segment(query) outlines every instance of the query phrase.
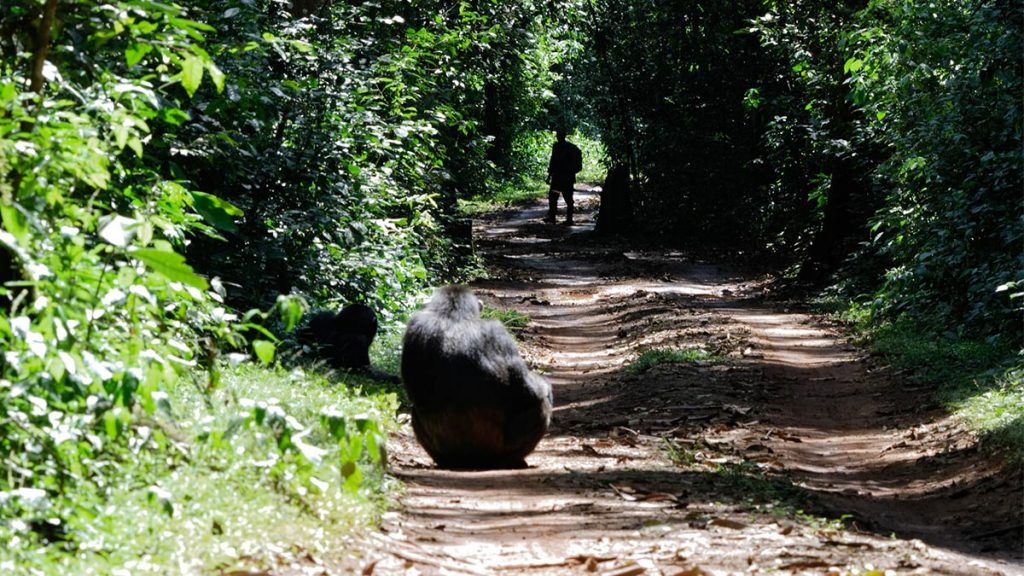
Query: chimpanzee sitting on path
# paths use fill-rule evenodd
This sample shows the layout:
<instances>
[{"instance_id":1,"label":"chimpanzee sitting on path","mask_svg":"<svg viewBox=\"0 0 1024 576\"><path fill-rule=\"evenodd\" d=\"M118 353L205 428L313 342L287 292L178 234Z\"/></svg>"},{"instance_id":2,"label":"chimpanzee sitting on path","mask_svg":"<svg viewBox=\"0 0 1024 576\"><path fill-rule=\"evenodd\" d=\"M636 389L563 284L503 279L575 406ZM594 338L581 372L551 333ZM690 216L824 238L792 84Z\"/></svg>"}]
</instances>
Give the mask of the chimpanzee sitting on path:
<instances>
[{"instance_id":1,"label":"chimpanzee sitting on path","mask_svg":"<svg viewBox=\"0 0 1024 576\"><path fill-rule=\"evenodd\" d=\"M469 289L463 286L447 286L437 290L427 306L411 318L404 337L401 364L402 379L412 404L412 424L417 439L438 465L444 468L525 468L525 456L532 452L547 430L552 412L551 386L545 379L530 370L520 356L516 344L499 321L480 319L482 305Z\"/></svg>"},{"instance_id":2,"label":"chimpanzee sitting on path","mask_svg":"<svg viewBox=\"0 0 1024 576\"><path fill-rule=\"evenodd\" d=\"M297 335L300 343L317 348L318 355L325 359L331 367L338 369L362 369L370 367L369 348L377 333L378 323L375 313L370 307L359 303L346 306L339 312L324 311L314 314Z\"/></svg>"}]
</instances>

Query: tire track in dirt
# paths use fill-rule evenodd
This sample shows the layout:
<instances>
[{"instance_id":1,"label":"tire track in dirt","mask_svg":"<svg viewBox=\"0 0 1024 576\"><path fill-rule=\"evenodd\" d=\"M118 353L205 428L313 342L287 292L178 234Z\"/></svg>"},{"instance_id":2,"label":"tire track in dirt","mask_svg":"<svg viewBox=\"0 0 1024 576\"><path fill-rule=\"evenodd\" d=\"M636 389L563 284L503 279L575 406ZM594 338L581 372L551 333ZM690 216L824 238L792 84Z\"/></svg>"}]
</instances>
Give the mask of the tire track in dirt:
<instances>
[{"instance_id":1,"label":"tire track in dirt","mask_svg":"<svg viewBox=\"0 0 1024 576\"><path fill-rule=\"evenodd\" d=\"M807 316L775 310L757 300L757 282L723 268L689 261L684 254L660 249L645 251L590 238L592 194L582 193L580 225L571 229L541 224L541 205L477 226L478 247L497 277L473 285L478 295L492 306L518 309L531 317L530 329L520 336L524 356L553 382L556 407L552 429L522 470L455 472L436 469L408 431L392 439L393 473L407 485L398 510L386 515L382 531L367 544L364 574L566 574L831 573L877 568L902 573L1023 574L1012 540L1021 502L1020 477L979 454L954 423L937 412L919 410L920 391L901 389L831 330ZM657 366L642 374L625 370L641 349L697 346L726 358L722 361ZM855 513L862 528L841 529L806 515L797 520L775 508L779 497L834 513ZM887 538L892 529L910 537Z\"/></svg>"}]
</instances>

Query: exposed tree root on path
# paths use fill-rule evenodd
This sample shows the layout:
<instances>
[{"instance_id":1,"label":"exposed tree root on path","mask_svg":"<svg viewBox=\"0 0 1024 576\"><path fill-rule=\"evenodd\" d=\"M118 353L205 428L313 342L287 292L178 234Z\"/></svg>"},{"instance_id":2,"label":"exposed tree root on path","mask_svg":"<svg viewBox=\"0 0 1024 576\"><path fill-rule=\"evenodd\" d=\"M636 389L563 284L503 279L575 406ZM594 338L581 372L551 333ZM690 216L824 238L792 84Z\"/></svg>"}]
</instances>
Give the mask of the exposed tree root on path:
<instances>
[{"instance_id":1,"label":"exposed tree root on path","mask_svg":"<svg viewBox=\"0 0 1024 576\"><path fill-rule=\"evenodd\" d=\"M929 402L928 390L913 388L867 358L821 321L765 302L758 280L667 250L639 250L591 236L587 206L594 200L583 194L582 226L568 228L541 224L541 206L477 226L477 242L495 277L473 287L488 304L525 312L533 322L520 338L525 357L553 381L557 406L552 429L523 470L455 472L436 469L408 433L392 441L394 471L408 486L399 509L387 516L382 534L369 546L364 574L543 574L864 573L874 569L899 573L1022 574L1022 474L979 450L973 438ZM626 369L643 349L700 348L709 359L658 365L640 373ZM849 514L845 526L834 519Z\"/></svg>"}]
</instances>

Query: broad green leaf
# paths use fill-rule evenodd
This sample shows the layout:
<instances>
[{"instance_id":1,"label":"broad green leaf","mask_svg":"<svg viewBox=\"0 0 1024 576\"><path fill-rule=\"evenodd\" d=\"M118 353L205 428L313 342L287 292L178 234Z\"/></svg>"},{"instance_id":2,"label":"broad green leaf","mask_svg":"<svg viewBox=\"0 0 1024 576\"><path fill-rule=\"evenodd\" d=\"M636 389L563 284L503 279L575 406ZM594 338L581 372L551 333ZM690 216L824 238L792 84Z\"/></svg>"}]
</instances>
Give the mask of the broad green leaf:
<instances>
[{"instance_id":1,"label":"broad green leaf","mask_svg":"<svg viewBox=\"0 0 1024 576\"><path fill-rule=\"evenodd\" d=\"M0 102L4 102L4 103L12 101L18 94L17 85L13 82L6 82L0 85Z\"/></svg>"},{"instance_id":2,"label":"broad green leaf","mask_svg":"<svg viewBox=\"0 0 1024 576\"><path fill-rule=\"evenodd\" d=\"M275 352L275 345L271 342L264 340L255 340L252 344L253 349L259 360L265 364L269 364L273 360Z\"/></svg>"},{"instance_id":3,"label":"broad green leaf","mask_svg":"<svg viewBox=\"0 0 1024 576\"><path fill-rule=\"evenodd\" d=\"M283 295L279 295L276 304L282 319L285 324L285 331L291 331L302 318L304 305L302 300L299 296Z\"/></svg>"},{"instance_id":4,"label":"broad green leaf","mask_svg":"<svg viewBox=\"0 0 1024 576\"><path fill-rule=\"evenodd\" d=\"M182 67L180 76L182 85L190 97L194 95L201 83L204 71L204 63L199 57L188 52L184 57L181 64Z\"/></svg>"},{"instance_id":5,"label":"broad green leaf","mask_svg":"<svg viewBox=\"0 0 1024 576\"><path fill-rule=\"evenodd\" d=\"M223 92L224 87L225 75L216 64L211 61L207 63L206 68L215 86L218 93Z\"/></svg>"},{"instance_id":6,"label":"broad green leaf","mask_svg":"<svg viewBox=\"0 0 1024 576\"><path fill-rule=\"evenodd\" d=\"M185 263L185 258L179 254L148 248L141 248L130 252L131 256L141 261L154 271L169 280L180 282L204 290L208 289L208 281L194 272L192 268Z\"/></svg>"},{"instance_id":7,"label":"broad green leaf","mask_svg":"<svg viewBox=\"0 0 1024 576\"><path fill-rule=\"evenodd\" d=\"M235 219L244 215L242 210L230 203L216 196L202 192L192 191L193 207L211 225L221 230L234 233L238 230Z\"/></svg>"},{"instance_id":8,"label":"broad green leaf","mask_svg":"<svg viewBox=\"0 0 1024 576\"><path fill-rule=\"evenodd\" d=\"M143 145L141 139L136 136L131 136L127 142L127 146L135 153L137 157L142 158L143 156Z\"/></svg>"},{"instance_id":9,"label":"broad green leaf","mask_svg":"<svg viewBox=\"0 0 1024 576\"><path fill-rule=\"evenodd\" d=\"M6 204L0 207L0 215L5 229L20 242L24 242L28 233L28 224L25 216L14 204Z\"/></svg>"},{"instance_id":10,"label":"broad green leaf","mask_svg":"<svg viewBox=\"0 0 1024 576\"><path fill-rule=\"evenodd\" d=\"M126 62L129 67L134 66L140 62L143 58L153 50L152 44L132 43L125 51Z\"/></svg>"},{"instance_id":11,"label":"broad green leaf","mask_svg":"<svg viewBox=\"0 0 1024 576\"><path fill-rule=\"evenodd\" d=\"M169 108L161 111L161 115L165 121L174 126L179 126L191 119L190 116L185 112L176 108Z\"/></svg>"},{"instance_id":12,"label":"broad green leaf","mask_svg":"<svg viewBox=\"0 0 1024 576\"><path fill-rule=\"evenodd\" d=\"M127 126L123 124L119 124L112 127L115 139L115 143L118 149L121 150L126 146L129 135L129 131Z\"/></svg>"}]
</instances>

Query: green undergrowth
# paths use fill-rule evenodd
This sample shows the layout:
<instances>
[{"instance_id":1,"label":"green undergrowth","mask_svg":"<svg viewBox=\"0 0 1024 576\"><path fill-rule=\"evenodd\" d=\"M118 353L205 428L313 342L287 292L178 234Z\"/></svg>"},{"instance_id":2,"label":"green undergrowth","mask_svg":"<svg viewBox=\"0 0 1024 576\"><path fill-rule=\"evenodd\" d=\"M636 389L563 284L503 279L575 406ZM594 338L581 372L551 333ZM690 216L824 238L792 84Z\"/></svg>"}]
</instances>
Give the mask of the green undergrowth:
<instances>
[{"instance_id":1,"label":"green undergrowth","mask_svg":"<svg viewBox=\"0 0 1024 576\"><path fill-rule=\"evenodd\" d=\"M580 148L583 155L583 169L577 175L577 182L581 182L598 183L603 182L606 174L606 154L604 146L599 140L589 137L578 132L569 138L573 142Z\"/></svg>"},{"instance_id":2,"label":"green undergrowth","mask_svg":"<svg viewBox=\"0 0 1024 576\"><path fill-rule=\"evenodd\" d=\"M517 144L516 156L519 160L519 166L508 175L489 179L481 192L466 199L459 199L458 204L463 215L472 216L504 210L546 198L549 188L544 178L554 136L552 132L535 132L523 136ZM601 183L605 176L606 153L601 142L580 132L575 132L567 138L579 147L583 155L583 168L576 176L577 183Z\"/></svg>"},{"instance_id":3,"label":"green undergrowth","mask_svg":"<svg viewBox=\"0 0 1024 576\"><path fill-rule=\"evenodd\" d=\"M545 198L549 189L542 178L529 178L523 177L503 180L489 185L486 191L467 199L459 200L460 211L469 216L474 216L506 209Z\"/></svg>"},{"instance_id":4,"label":"green undergrowth","mask_svg":"<svg viewBox=\"0 0 1024 576\"><path fill-rule=\"evenodd\" d=\"M844 311L833 299L826 302L822 310L850 324L873 353L881 356L890 364L908 374L911 382L934 385L935 398L979 435L985 444L1006 449L1013 460L1024 460L1024 361L1018 346L999 338L975 339L953 333L940 333L905 318L879 323L873 321L867 308L849 304Z\"/></svg>"},{"instance_id":5,"label":"green undergrowth","mask_svg":"<svg viewBox=\"0 0 1024 576\"><path fill-rule=\"evenodd\" d=\"M485 319L494 319L499 321L508 329L513 333L520 332L528 326L530 319L528 315L512 309L496 308L485 305L481 313L481 317Z\"/></svg>"},{"instance_id":6,"label":"green undergrowth","mask_svg":"<svg viewBox=\"0 0 1024 576\"><path fill-rule=\"evenodd\" d=\"M687 348L683 349L652 349L644 351L627 369L633 373L645 372L658 365L676 363L707 363L715 361L719 358L712 353L700 348Z\"/></svg>"},{"instance_id":7,"label":"green undergrowth","mask_svg":"<svg viewBox=\"0 0 1024 576\"><path fill-rule=\"evenodd\" d=\"M0 524L0 574L153 574L253 570L298 560L307 556L322 557L345 551L352 532L374 525L381 514L393 482L384 475L384 439L396 425L397 396L384 389L370 391L351 386L345 375L324 376L298 369L264 368L248 364L226 370L220 387L211 393L186 382L170 391L157 415L138 419L130 447L101 485L86 483L68 488L62 501L31 490L6 492L0 500L7 521ZM63 524L47 528L48 518L62 516Z\"/></svg>"}]
</instances>

